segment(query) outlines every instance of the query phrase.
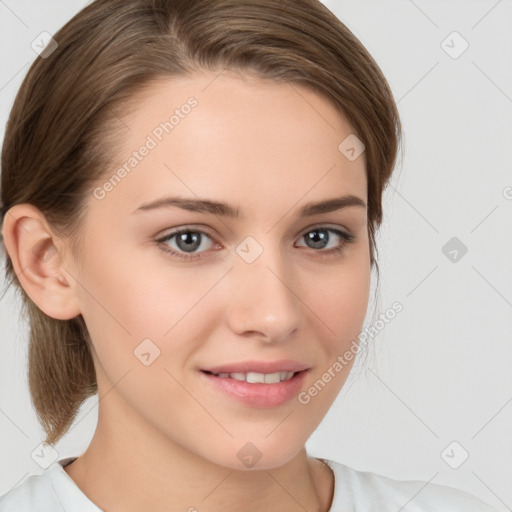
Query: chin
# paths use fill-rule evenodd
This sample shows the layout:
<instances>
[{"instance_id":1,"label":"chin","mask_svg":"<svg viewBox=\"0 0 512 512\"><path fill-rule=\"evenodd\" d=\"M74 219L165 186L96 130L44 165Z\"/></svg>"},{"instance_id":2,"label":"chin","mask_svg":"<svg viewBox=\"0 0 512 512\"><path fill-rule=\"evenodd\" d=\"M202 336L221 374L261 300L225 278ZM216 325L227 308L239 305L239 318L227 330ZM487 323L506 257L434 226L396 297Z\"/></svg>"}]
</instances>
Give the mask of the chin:
<instances>
[{"instance_id":1,"label":"chin","mask_svg":"<svg viewBox=\"0 0 512 512\"><path fill-rule=\"evenodd\" d=\"M210 460L219 465L235 470L250 471L269 470L281 467L294 458L304 447L303 445L299 446L284 446L280 441L277 447L267 439L266 441L256 442L247 441L245 442L235 441L236 447L233 448L233 455L230 455L231 449L227 448L217 457L213 456Z\"/></svg>"}]
</instances>

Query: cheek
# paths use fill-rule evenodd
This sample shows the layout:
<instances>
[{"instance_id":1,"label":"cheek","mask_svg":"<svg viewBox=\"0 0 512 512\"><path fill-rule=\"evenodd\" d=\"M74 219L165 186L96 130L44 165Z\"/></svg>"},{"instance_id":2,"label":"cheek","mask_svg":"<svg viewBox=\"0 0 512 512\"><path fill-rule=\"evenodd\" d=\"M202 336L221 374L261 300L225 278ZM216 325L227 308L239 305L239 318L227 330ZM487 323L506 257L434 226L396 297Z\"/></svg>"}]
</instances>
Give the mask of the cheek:
<instances>
[{"instance_id":1,"label":"cheek","mask_svg":"<svg viewBox=\"0 0 512 512\"><path fill-rule=\"evenodd\" d=\"M133 250L129 258L118 259L112 252L112 257L103 257L101 261L91 257L87 263L83 283L87 290L82 292L83 315L93 342L98 384L104 393L115 386L116 394L122 396L123 400L115 400L112 392L111 408L122 407L127 403L151 422L171 425L177 410L189 410L187 418L197 417L198 421L204 421L204 412L184 390L182 368L195 348L209 335L204 331L212 323L196 321L199 315L204 320L205 307L211 302L200 300L220 277L214 275L209 279L194 279L194 273L178 267L172 270L164 265L158 267L149 265ZM131 414L128 410L119 414Z\"/></svg>"},{"instance_id":2,"label":"cheek","mask_svg":"<svg viewBox=\"0 0 512 512\"><path fill-rule=\"evenodd\" d=\"M209 292L225 273L225 269L218 268L210 272L195 272L188 267L166 265L163 257L160 265L148 264L147 251L114 251L115 243L102 247L100 259L90 255L85 265L80 296L82 311L101 365L109 371L111 380L118 378L130 368L141 364L137 358L140 351L149 352L151 358L158 356L154 361L169 368L186 358L208 335L207 329L215 325L211 320L213 304Z\"/></svg>"},{"instance_id":3,"label":"cheek","mask_svg":"<svg viewBox=\"0 0 512 512\"><path fill-rule=\"evenodd\" d=\"M87 259L80 289L80 301L89 312L89 319L103 326L116 329L128 336L150 336L161 337L182 317L190 310L204 292L200 283L191 281L191 273L183 268L167 266L163 256L160 264L156 265L154 260L147 257L148 252L157 252L158 248L148 248L137 250L131 246L124 249L119 242L101 246L101 257L96 257L92 249Z\"/></svg>"},{"instance_id":4,"label":"cheek","mask_svg":"<svg viewBox=\"0 0 512 512\"><path fill-rule=\"evenodd\" d=\"M311 428L316 428L315 423L326 414L347 380L355 361L358 348L358 337L362 330L368 304L371 272L369 258L366 261L363 253L359 259L340 267L336 273L330 271L325 279L315 281L317 285L310 291L311 309L315 312L317 341L322 347L321 353L323 357L315 373L298 397L298 410L302 413L304 420L310 423Z\"/></svg>"},{"instance_id":5,"label":"cheek","mask_svg":"<svg viewBox=\"0 0 512 512\"><path fill-rule=\"evenodd\" d=\"M365 257L366 252L360 251L351 254L351 258L336 267L327 268L315 277L314 284L308 293L311 301L310 307L325 326L325 332L328 338L332 340L332 348L339 348L346 344L350 344L353 338L361 331L367 311L369 296L371 271L369 257Z\"/></svg>"}]
</instances>

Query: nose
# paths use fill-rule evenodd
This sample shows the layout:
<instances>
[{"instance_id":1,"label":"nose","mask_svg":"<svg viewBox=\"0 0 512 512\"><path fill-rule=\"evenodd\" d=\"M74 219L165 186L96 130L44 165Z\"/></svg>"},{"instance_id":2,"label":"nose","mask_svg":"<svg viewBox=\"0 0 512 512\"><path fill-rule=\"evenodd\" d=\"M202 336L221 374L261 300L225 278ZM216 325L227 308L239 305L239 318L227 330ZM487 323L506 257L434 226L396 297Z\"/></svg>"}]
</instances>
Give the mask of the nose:
<instances>
[{"instance_id":1,"label":"nose","mask_svg":"<svg viewBox=\"0 0 512 512\"><path fill-rule=\"evenodd\" d=\"M296 331L299 325L301 302L297 288L297 283L294 279L294 269L284 258L279 249L272 249L265 247L263 251L255 261L249 263L242 257L236 257L234 267L229 274L231 282L230 306L228 319L233 332L245 336L259 337L266 342L273 343L284 341Z\"/></svg>"}]
</instances>

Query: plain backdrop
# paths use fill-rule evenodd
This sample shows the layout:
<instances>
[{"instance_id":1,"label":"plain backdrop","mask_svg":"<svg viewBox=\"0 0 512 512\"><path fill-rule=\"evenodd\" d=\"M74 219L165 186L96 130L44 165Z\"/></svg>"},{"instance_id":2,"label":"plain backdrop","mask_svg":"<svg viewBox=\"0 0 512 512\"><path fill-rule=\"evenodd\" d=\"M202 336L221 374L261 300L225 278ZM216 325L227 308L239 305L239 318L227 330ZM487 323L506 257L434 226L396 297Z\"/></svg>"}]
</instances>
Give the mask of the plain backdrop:
<instances>
[{"instance_id":1,"label":"plain backdrop","mask_svg":"<svg viewBox=\"0 0 512 512\"><path fill-rule=\"evenodd\" d=\"M397 101L404 128L404 153L384 198L384 222L379 235L380 299L369 304L366 327L398 300L404 309L371 339L371 353L364 370L353 373L327 415L306 445L309 453L339 461L358 469L377 472L397 479L417 479L457 487L478 496L499 511L512 510L512 305L512 10L511 0L325 0L325 4L358 36L385 72ZM27 325L19 318L20 304L11 291L0 302L1 349L0 374L0 495L32 474L44 471L30 456L43 437L28 395L26 373ZM16 92L35 55L30 43L43 31L53 34L87 3L83 0L38 1L0 0L0 127L3 140L4 127ZM82 454L93 435L97 416L97 396L86 402L73 429L56 447L60 458Z\"/></svg>"}]
</instances>

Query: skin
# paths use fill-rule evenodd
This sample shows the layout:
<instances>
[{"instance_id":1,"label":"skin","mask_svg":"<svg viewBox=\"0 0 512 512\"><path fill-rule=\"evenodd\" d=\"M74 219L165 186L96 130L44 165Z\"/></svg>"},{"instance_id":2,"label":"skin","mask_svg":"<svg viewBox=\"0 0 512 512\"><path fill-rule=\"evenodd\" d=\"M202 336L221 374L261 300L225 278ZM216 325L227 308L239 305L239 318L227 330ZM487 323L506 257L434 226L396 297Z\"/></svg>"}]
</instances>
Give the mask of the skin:
<instances>
[{"instance_id":1,"label":"skin","mask_svg":"<svg viewBox=\"0 0 512 512\"><path fill-rule=\"evenodd\" d=\"M154 83L137 99L136 108L122 119L123 144L113 150L119 167L142 145L154 128L193 95L199 103L103 200L90 196L83 234L84 246L82 265L70 258L69 241L56 236L40 211L26 203L10 209L2 229L6 247L25 290L42 311L54 318L69 319L82 313L91 336L100 397L97 428L88 450L64 470L93 502L106 511L174 510L233 511L328 511L332 500L334 480L331 469L306 453L305 443L329 409L346 380L351 366L344 368L306 405L294 398L282 406L264 409L241 404L203 381L199 368L252 359L268 361L294 359L312 367L301 390L307 390L348 349L361 330L367 309L370 283L370 262L366 207L354 206L304 219L296 215L302 205L351 193L367 202L364 157L349 162L337 147L354 129L327 100L303 87L264 81L225 70L219 77L208 73ZM131 214L140 204L168 195L215 199L240 208L241 219L171 208ZM164 252L154 241L182 226L203 231L199 260L183 261ZM315 248L303 235L324 226L352 233L356 239L337 254L324 254L344 241L331 231L325 248ZM263 247L263 253L250 265L236 253L236 247L249 235ZM161 351L149 367L142 364L133 352L148 337ZM256 465L248 469L236 454L248 442L252 442L263 456ZM180 252L177 237L161 244ZM34 255L33 246L46 248L48 257ZM113 165L106 179L119 168Z\"/></svg>"}]
</instances>

